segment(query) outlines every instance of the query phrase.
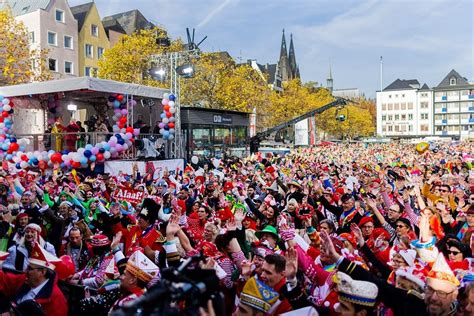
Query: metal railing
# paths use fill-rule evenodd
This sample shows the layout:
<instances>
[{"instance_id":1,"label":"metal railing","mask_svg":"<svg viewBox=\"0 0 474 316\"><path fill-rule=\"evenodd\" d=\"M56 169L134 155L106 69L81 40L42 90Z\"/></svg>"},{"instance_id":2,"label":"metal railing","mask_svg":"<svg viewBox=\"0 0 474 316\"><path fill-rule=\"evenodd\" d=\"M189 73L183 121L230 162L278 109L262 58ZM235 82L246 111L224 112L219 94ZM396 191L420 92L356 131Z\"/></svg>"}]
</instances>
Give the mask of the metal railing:
<instances>
[{"instance_id":1,"label":"metal railing","mask_svg":"<svg viewBox=\"0 0 474 316\"><path fill-rule=\"evenodd\" d=\"M31 134L17 134L15 135L17 139L27 139L27 145L26 143L24 152L45 151L53 150L61 152L65 150L75 152L79 148L83 148L86 144L90 144L94 145L103 141L107 142L110 138L116 134L111 132L78 132L76 133L53 133ZM168 142L163 142L163 138L161 134L148 133L146 134L140 134L133 138L136 140L150 139L155 145L156 150L162 150L162 144L164 144L165 154L166 158L169 150L169 146ZM132 145L129 149L121 153L118 159L128 159L132 160L138 158L139 152L136 147Z\"/></svg>"}]
</instances>

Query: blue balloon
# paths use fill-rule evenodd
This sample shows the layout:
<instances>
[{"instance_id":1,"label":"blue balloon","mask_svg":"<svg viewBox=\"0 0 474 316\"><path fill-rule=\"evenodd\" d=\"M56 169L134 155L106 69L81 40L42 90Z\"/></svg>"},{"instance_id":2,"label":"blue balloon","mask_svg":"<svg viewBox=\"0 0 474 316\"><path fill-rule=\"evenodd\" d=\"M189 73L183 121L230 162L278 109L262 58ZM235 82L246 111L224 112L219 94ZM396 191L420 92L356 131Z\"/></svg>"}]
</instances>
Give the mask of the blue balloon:
<instances>
[{"instance_id":1,"label":"blue balloon","mask_svg":"<svg viewBox=\"0 0 474 316\"><path fill-rule=\"evenodd\" d=\"M106 150L104 148L100 148L99 151L99 152L103 154Z\"/></svg>"},{"instance_id":2,"label":"blue balloon","mask_svg":"<svg viewBox=\"0 0 474 316\"><path fill-rule=\"evenodd\" d=\"M80 163L83 164L87 164L88 159L86 157L82 156L79 160Z\"/></svg>"},{"instance_id":3,"label":"blue balloon","mask_svg":"<svg viewBox=\"0 0 474 316\"><path fill-rule=\"evenodd\" d=\"M166 117L166 114L164 113L163 112L160 116L162 119Z\"/></svg>"},{"instance_id":4,"label":"blue balloon","mask_svg":"<svg viewBox=\"0 0 474 316\"><path fill-rule=\"evenodd\" d=\"M115 134L115 135L117 139L121 139L123 137L119 134Z\"/></svg>"},{"instance_id":5,"label":"blue balloon","mask_svg":"<svg viewBox=\"0 0 474 316\"><path fill-rule=\"evenodd\" d=\"M86 150L90 150L94 147L90 144L86 144L85 147Z\"/></svg>"},{"instance_id":6,"label":"blue balloon","mask_svg":"<svg viewBox=\"0 0 474 316\"><path fill-rule=\"evenodd\" d=\"M11 137L10 140L11 143L16 143L17 141L18 140L14 137Z\"/></svg>"},{"instance_id":7,"label":"blue balloon","mask_svg":"<svg viewBox=\"0 0 474 316\"><path fill-rule=\"evenodd\" d=\"M4 143L3 145L2 143L2 149L6 151L6 149L7 151L9 147L8 144Z\"/></svg>"},{"instance_id":8,"label":"blue balloon","mask_svg":"<svg viewBox=\"0 0 474 316\"><path fill-rule=\"evenodd\" d=\"M21 169L20 163L16 163L15 167L18 169Z\"/></svg>"},{"instance_id":9,"label":"blue balloon","mask_svg":"<svg viewBox=\"0 0 474 316\"><path fill-rule=\"evenodd\" d=\"M60 165L61 168L65 168L66 166L64 162L63 161Z\"/></svg>"},{"instance_id":10,"label":"blue balloon","mask_svg":"<svg viewBox=\"0 0 474 316\"><path fill-rule=\"evenodd\" d=\"M13 157L11 154L7 154L6 157L7 160L12 160L12 156Z\"/></svg>"},{"instance_id":11,"label":"blue balloon","mask_svg":"<svg viewBox=\"0 0 474 316\"><path fill-rule=\"evenodd\" d=\"M36 165L35 166L39 164L39 162L37 158L34 158L32 163L34 164L32 165Z\"/></svg>"},{"instance_id":12,"label":"blue balloon","mask_svg":"<svg viewBox=\"0 0 474 316\"><path fill-rule=\"evenodd\" d=\"M115 101L115 97L113 96L109 96L108 99L109 102L114 102Z\"/></svg>"},{"instance_id":13,"label":"blue balloon","mask_svg":"<svg viewBox=\"0 0 474 316\"><path fill-rule=\"evenodd\" d=\"M120 102L117 100L115 100L114 103L114 108L120 108Z\"/></svg>"},{"instance_id":14,"label":"blue balloon","mask_svg":"<svg viewBox=\"0 0 474 316\"><path fill-rule=\"evenodd\" d=\"M167 123L164 127L165 130L169 130L170 129Z\"/></svg>"},{"instance_id":15,"label":"blue balloon","mask_svg":"<svg viewBox=\"0 0 474 316\"><path fill-rule=\"evenodd\" d=\"M62 151L61 152L62 155L67 155L69 152L69 150L64 150Z\"/></svg>"},{"instance_id":16,"label":"blue balloon","mask_svg":"<svg viewBox=\"0 0 474 316\"><path fill-rule=\"evenodd\" d=\"M175 101L176 98L174 94L170 94L169 96L169 100L171 101Z\"/></svg>"},{"instance_id":17,"label":"blue balloon","mask_svg":"<svg viewBox=\"0 0 474 316\"><path fill-rule=\"evenodd\" d=\"M88 158L92 155L92 152L89 150L85 150L84 152L84 156Z\"/></svg>"},{"instance_id":18,"label":"blue balloon","mask_svg":"<svg viewBox=\"0 0 474 316\"><path fill-rule=\"evenodd\" d=\"M107 143L103 145L103 149L106 151L109 151L110 149L110 145Z\"/></svg>"},{"instance_id":19,"label":"blue balloon","mask_svg":"<svg viewBox=\"0 0 474 316\"><path fill-rule=\"evenodd\" d=\"M163 134L163 136L167 138L170 134L169 131L165 130Z\"/></svg>"},{"instance_id":20,"label":"blue balloon","mask_svg":"<svg viewBox=\"0 0 474 316\"><path fill-rule=\"evenodd\" d=\"M93 155L89 157L89 159L91 162L95 162L97 158L95 157L97 156Z\"/></svg>"},{"instance_id":21,"label":"blue balloon","mask_svg":"<svg viewBox=\"0 0 474 316\"><path fill-rule=\"evenodd\" d=\"M55 151L53 150L49 150L48 153L48 155L51 155L55 153Z\"/></svg>"},{"instance_id":22,"label":"blue balloon","mask_svg":"<svg viewBox=\"0 0 474 316\"><path fill-rule=\"evenodd\" d=\"M26 146L20 146L19 150L23 152L24 152L26 148L24 147Z\"/></svg>"},{"instance_id":23,"label":"blue balloon","mask_svg":"<svg viewBox=\"0 0 474 316\"><path fill-rule=\"evenodd\" d=\"M5 96L0 95L0 102L3 101L4 97Z\"/></svg>"},{"instance_id":24,"label":"blue balloon","mask_svg":"<svg viewBox=\"0 0 474 316\"><path fill-rule=\"evenodd\" d=\"M117 143L121 145L123 145L125 142L125 140L121 138L122 139L118 139Z\"/></svg>"}]
</instances>

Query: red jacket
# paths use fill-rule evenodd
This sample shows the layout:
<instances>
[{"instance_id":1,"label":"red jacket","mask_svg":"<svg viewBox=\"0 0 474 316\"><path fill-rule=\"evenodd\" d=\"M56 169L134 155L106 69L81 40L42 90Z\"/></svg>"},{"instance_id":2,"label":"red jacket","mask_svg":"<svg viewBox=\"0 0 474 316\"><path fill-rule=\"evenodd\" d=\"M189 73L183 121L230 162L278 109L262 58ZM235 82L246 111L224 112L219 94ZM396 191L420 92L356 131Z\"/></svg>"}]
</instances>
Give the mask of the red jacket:
<instances>
[{"instance_id":1,"label":"red jacket","mask_svg":"<svg viewBox=\"0 0 474 316\"><path fill-rule=\"evenodd\" d=\"M46 316L68 316L68 310L67 301L63 294L57 285L56 276L53 276L40 291L35 299L35 301L41 305ZM31 288L25 284L26 274L21 274L17 275L0 271L0 293L3 293L8 299L14 299L18 296L22 296L22 294L26 294Z\"/></svg>"}]
</instances>

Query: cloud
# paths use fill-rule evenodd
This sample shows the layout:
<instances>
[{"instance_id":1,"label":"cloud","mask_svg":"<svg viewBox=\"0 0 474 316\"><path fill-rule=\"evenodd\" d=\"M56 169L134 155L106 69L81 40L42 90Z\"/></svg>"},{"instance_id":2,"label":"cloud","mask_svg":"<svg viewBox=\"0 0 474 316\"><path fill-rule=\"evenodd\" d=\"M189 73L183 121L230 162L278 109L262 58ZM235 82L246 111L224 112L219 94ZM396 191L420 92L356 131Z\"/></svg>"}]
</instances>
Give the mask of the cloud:
<instances>
[{"instance_id":1,"label":"cloud","mask_svg":"<svg viewBox=\"0 0 474 316\"><path fill-rule=\"evenodd\" d=\"M228 5L233 3L236 4L240 1L238 0L226 0L223 2L211 11L197 26L197 28L200 28L205 26L216 14L220 12L228 6Z\"/></svg>"}]
</instances>

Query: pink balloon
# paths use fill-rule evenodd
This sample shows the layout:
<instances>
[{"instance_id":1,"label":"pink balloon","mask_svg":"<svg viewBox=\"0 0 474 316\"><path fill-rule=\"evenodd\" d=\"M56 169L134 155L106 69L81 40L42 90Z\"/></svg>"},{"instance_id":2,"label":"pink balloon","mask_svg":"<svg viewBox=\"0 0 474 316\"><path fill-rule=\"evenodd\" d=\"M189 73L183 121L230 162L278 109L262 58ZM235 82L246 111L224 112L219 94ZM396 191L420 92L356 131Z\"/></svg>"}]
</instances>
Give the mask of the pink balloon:
<instances>
[{"instance_id":1,"label":"pink balloon","mask_svg":"<svg viewBox=\"0 0 474 316\"><path fill-rule=\"evenodd\" d=\"M169 101L168 99L162 99L162 105L168 105Z\"/></svg>"},{"instance_id":2,"label":"pink balloon","mask_svg":"<svg viewBox=\"0 0 474 316\"><path fill-rule=\"evenodd\" d=\"M138 136L140 132L140 130L138 129L134 129L134 133L133 131L134 136Z\"/></svg>"},{"instance_id":3,"label":"pink balloon","mask_svg":"<svg viewBox=\"0 0 474 316\"><path fill-rule=\"evenodd\" d=\"M126 114L127 116L128 112L126 109L122 109L121 112L121 114L125 116Z\"/></svg>"},{"instance_id":4,"label":"pink balloon","mask_svg":"<svg viewBox=\"0 0 474 316\"><path fill-rule=\"evenodd\" d=\"M115 147L116 151L119 152L123 151L123 146L119 144L116 144Z\"/></svg>"},{"instance_id":5,"label":"pink balloon","mask_svg":"<svg viewBox=\"0 0 474 316\"><path fill-rule=\"evenodd\" d=\"M93 155L97 155L98 152L99 154L99 149L97 147L93 147L91 150L91 151Z\"/></svg>"}]
</instances>

